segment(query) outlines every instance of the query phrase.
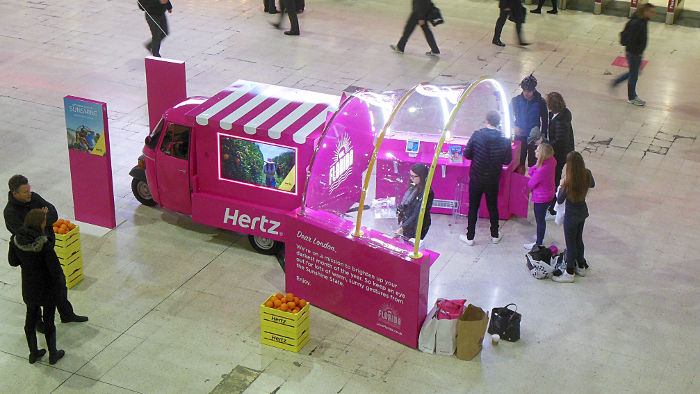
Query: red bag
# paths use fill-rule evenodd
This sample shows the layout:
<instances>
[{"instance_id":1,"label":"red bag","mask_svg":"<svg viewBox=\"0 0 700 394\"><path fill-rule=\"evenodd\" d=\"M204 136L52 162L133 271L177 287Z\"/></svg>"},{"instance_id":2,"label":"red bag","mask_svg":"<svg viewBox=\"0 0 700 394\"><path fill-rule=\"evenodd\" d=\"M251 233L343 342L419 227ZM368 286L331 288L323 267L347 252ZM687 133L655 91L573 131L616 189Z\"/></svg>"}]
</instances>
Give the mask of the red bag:
<instances>
[{"instance_id":1,"label":"red bag","mask_svg":"<svg viewBox=\"0 0 700 394\"><path fill-rule=\"evenodd\" d=\"M462 314L465 308L466 299L446 300L448 299L438 299L436 304L439 308L437 319L440 320L446 319L447 320L454 320L459 318Z\"/></svg>"}]
</instances>

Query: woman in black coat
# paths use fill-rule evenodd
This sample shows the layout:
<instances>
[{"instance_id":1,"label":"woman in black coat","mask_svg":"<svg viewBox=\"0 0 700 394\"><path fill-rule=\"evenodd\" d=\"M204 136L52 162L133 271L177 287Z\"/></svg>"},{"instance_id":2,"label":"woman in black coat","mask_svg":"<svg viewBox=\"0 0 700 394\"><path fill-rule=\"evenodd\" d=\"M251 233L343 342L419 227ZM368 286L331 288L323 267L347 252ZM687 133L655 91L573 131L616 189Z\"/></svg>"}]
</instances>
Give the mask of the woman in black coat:
<instances>
[{"instance_id":1,"label":"woman in black coat","mask_svg":"<svg viewBox=\"0 0 700 394\"><path fill-rule=\"evenodd\" d=\"M65 277L52 244L44 233L44 229L46 225L46 213L40 209L33 209L25 217L24 224L15 235L11 236L8 259L11 266L21 266L22 276L22 295L27 308L24 330L30 352L29 362L33 364L45 355L46 350L38 348L35 330L37 315L42 306L45 334L49 355L49 364L54 364L65 355L65 351L56 349L56 328L54 322L56 303L61 299L63 290L65 286Z\"/></svg>"},{"instance_id":2,"label":"woman in black coat","mask_svg":"<svg viewBox=\"0 0 700 394\"><path fill-rule=\"evenodd\" d=\"M397 215L399 228L395 233L407 239L415 238L416 234L421 205L425 188L425 184L429 171L428 167L422 163L415 163L410 170L410 177L411 184L405 193L397 207ZM431 224L430 210L434 199L434 192L430 188L422 225L421 240L425 238Z\"/></svg>"},{"instance_id":3,"label":"woman in black coat","mask_svg":"<svg viewBox=\"0 0 700 394\"><path fill-rule=\"evenodd\" d=\"M554 149L554 157L557 163L555 170L555 185L559 185L561 178L563 168L566 163L567 155L575 149L572 123L572 115L566 106L565 101L559 92L552 92L546 95L547 106L550 112L549 115L550 119L549 123L548 136L549 142ZM548 208L550 214L555 215L554 207L556 202L556 195Z\"/></svg>"}]
</instances>

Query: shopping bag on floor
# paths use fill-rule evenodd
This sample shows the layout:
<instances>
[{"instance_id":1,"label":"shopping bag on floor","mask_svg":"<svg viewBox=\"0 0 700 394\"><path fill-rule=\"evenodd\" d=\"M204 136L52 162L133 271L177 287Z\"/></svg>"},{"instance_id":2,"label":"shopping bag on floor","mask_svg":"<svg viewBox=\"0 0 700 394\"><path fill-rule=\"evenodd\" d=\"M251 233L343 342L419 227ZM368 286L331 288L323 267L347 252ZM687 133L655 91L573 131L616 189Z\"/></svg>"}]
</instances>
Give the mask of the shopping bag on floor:
<instances>
[{"instance_id":1,"label":"shopping bag on floor","mask_svg":"<svg viewBox=\"0 0 700 394\"><path fill-rule=\"evenodd\" d=\"M462 360L470 360L476 356L481 350L485 331L487 327L489 318L487 313L479 307L469 304L463 313L457 321L457 350L456 357Z\"/></svg>"},{"instance_id":2,"label":"shopping bag on floor","mask_svg":"<svg viewBox=\"0 0 700 394\"><path fill-rule=\"evenodd\" d=\"M437 302L427 315L419 332L418 349L421 351L432 354L435 352L435 346L437 327L437 313L439 309Z\"/></svg>"},{"instance_id":3,"label":"shopping bag on floor","mask_svg":"<svg viewBox=\"0 0 700 394\"><path fill-rule=\"evenodd\" d=\"M503 340L514 342L520 339L520 330L521 314L517 312L517 304L511 303L503 307L493 308L491 314L491 321L488 328L488 334L498 334ZM516 309L512 310L507 307L514 305Z\"/></svg>"},{"instance_id":4,"label":"shopping bag on floor","mask_svg":"<svg viewBox=\"0 0 700 394\"><path fill-rule=\"evenodd\" d=\"M554 207L555 212L556 210L555 223L559 225L563 225L564 218L565 212L565 205L566 201L563 202L565 203L561 203L561 204L557 202ZM556 194L557 197L562 186L558 186Z\"/></svg>"},{"instance_id":5,"label":"shopping bag on floor","mask_svg":"<svg viewBox=\"0 0 700 394\"><path fill-rule=\"evenodd\" d=\"M457 333L457 322L464 310L465 299L451 300L439 299L437 302L439 309L437 316L437 327L435 343L435 353L442 355L452 355L456 352L457 343L456 339Z\"/></svg>"}]
</instances>

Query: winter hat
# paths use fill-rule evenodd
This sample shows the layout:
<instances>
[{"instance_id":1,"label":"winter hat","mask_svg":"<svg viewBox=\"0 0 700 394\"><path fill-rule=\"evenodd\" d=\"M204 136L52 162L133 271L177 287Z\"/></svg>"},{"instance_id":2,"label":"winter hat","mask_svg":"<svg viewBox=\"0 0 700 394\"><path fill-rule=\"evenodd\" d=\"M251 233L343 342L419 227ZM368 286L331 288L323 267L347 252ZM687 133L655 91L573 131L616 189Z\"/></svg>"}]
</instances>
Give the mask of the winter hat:
<instances>
[{"instance_id":1,"label":"winter hat","mask_svg":"<svg viewBox=\"0 0 700 394\"><path fill-rule=\"evenodd\" d=\"M537 85L537 81L535 77L531 74L530 75L522 80L520 85L523 90L535 90L535 89Z\"/></svg>"}]
</instances>

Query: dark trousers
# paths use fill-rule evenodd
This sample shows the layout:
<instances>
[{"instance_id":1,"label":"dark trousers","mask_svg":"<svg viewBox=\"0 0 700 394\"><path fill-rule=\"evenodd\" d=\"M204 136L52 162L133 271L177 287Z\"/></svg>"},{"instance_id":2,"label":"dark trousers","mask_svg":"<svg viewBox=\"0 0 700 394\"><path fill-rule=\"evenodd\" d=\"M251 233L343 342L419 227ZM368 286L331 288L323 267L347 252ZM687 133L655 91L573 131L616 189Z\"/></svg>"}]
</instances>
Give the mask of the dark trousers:
<instances>
[{"instance_id":1,"label":"dark trousers","mask_svg":"<svg viewBox=\"0 0 700 394\"><path fill-rule=\"evenodd\" d=\"M573 274L577 263L580 267L584 267L586 265L586 261L584 257L584 245L582 237L585 221L585 219L580 221L572 220L565 215L563 224L565 240L567 249L566 259L567 257L567 272Z\"/></svg>"},{"instance_id":2,"label":"dark trousers","mask_svg":"<svg viewBox=\"0 0 700 394\"><path fill-rule=\"evenodd\" d=\"M275 0L263 0L264 8L264 12L267 12L276 11L276 9Z\"/></svg>"},{"instance_id":3,"label":"dark trousers","mask_svg":"<svg viewBox=\"0 0 700 394\"><path fill-rule=\"evenodd\" d=\"M415 13L412 13L407 21L402 35L397 45L398 49L403 52L405 48L407 42L410 36L413 32L420 19ZM425 36L427 42L430 48L433 53L441 53L437 45L433 34L429 26L429 22L424 18L425 23L421 27Z\"/></svg>"},{"instance_id":4,"label":"dark trousers","mask_svg":"<svg viewBox=\"0 0 700 394\"><path fill-rule=\"evenodd\" d=\"M528 167L532 167L536 164L537 160L535 153L537 146L534 142L529 144L528 144L527 140L528 136L519 136L515 135L514 139L521 142L521 148L519 166L524 170L525 168L526 158Z\"/></svg>"},{"instance_id":5,"label":"dark trousers","mask_svg":"<svg viewBox=\"0 0 700 394\"><path fill-rule=\"evenodd\" d=\"M536 245L543 245L543 242L546 229L546 223L545 216L550 203L546 202L547 203L534 203L533 208L536 221L537 229L537 234Z\"/></svg>"},{"instance_id":6,"label":"dark trousers","mask_svg":"<svg viewBox=\"0 0 700 394\"><path fill-rule=\"evenodd\" d=\"M297 33L301 32L300 31L298 20L295 0L281 0L281 10L279 23L280 25L286 12L290 23L290 31Z\"/></svg>"},{"instance_id":7,"label":"dark trousers","mask_svg":"<svg viewBox=\"0 0 700 394\"><path fill-rule=\"evenodd\" d=\"M38 349L36 333L35 328L42 309L39 305L27 305L24 330L30 352L35 354ZM55 310L55 305L50 305L48 306L43 306L43 315L45 334L47 338L47 343L49 343L49 338L56 330L54 322Z\"/></svg>"},{"instance_id":8,"label":"dark trousers","mask_svg":"<svg viewBox=\"0 0 700 394\"><path fill-rule=\"evenodd\" d=\"M72 305L67 297L67 287L63 286L62 299L57 300L56 307L62 320L67 320L71 318L75 315Z\"/></svg>"},{"instance_id":9,"label":"dark trousers","mask_svg":"<svg viewBox=\"0 0 700 394\"><path fill-rule=\"evenodd\" d=\"M637 97L636 90L636 85L638 78L642 61L642 56L633 54L629 52L626 52L626 56L628 63L629 67L629 71L623 74L614 80L613 85L617 85L623 81L627 80L628 84L628 100L632 100Z\"/></svg>"},{"instance_id":10,"label":"dark trousers","mask_svg":"<svg viewBox=\"0 0 700 394\"><path fill-rule=\"evenodd\" d=\"M169 32L168 27L167 20L165 14L159 15L153 15L146 12L145 17L148 25L151 32L152 37L151 41L147 45L151 51L153 56L160 57L160 53L159 52L162 40L166 37Z\"/></svg>"},{"instance_id":11,"label":"dark trousers","mask_svg":"<svg viewBox=\"0 0 700 394\"><path fill-rule=\"evenodd\" d=\"M511 11L505 11L501 9L500 12L499 17L497 20L494 33L493 41L500 40L501 33L507 19ZM516 23L516 31L519 42L522 42L521 35L521 23Z\"/></svg>"},{"instance_id":12,"label":"dark trousers","mask_svg":"<svg viewBox=\"0 0 700 394\"><path fill-rule=\"evenodd\" d=\"M555 188L559 186L563 169L567 161L563 158L556 158L557 162L555 169ZM549 210L550 214L554 215L557 213L554 209L556 202L557 196L555 195L549 205Z\"/></svg>"},{"instance_id":13,"label":"dark trousers","mask_svg":"<svg viewBox=\"0 0 700 394\"><path fill-rule=\"evenodd\" d=\"M551 0L552 4L552 9L556 11L557 9L557 0ZM540 10L544 4L545 0L539 0L538 3L537 9Z\"/></svg>"},{"instance_id":14,"label":"dark trousers","mask_svg":"<svg viewBox=\"0 0 700 394\"><path fill-rule=\"evenodd\" d=\"M479 207L481 202L482 195L485 194L487 207L489 212L490 224L490 230L492 238L497 238L499 234L499 217L497 201L498 201L499 184L482 184L472 179L469 184L469 205L468 216L467 239L474 239Z\"/></svg>"}]
</instances>

